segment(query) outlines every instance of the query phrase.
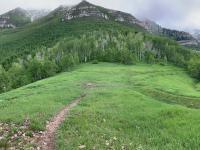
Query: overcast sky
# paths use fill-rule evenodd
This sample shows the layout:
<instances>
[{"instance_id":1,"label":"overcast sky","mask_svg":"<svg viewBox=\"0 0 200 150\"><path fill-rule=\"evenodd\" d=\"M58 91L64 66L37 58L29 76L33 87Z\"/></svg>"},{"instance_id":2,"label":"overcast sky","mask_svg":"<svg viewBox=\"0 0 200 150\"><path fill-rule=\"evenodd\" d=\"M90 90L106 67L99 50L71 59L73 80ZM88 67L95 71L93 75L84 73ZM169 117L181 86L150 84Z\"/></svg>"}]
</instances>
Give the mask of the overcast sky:
<instances>
[{"instance_id":1,"label":"overcast sky","mask_svg":"<svg viewBox=\"0 0 200 150\"><path fill-rule=\"evenodd\" d=\"M109 8L123 11L128 12L139 18L148 18L156 22L164 27L175 29L183 30L196 29L200 29L200 0L89 0L89 2ZM43 9L41 8L49 9L53 9L61 5L71 5L76 4L82 0L0 0L0 12L1 14L11 9L18 7L33 9Z\"/></svg>"}]
</instances>

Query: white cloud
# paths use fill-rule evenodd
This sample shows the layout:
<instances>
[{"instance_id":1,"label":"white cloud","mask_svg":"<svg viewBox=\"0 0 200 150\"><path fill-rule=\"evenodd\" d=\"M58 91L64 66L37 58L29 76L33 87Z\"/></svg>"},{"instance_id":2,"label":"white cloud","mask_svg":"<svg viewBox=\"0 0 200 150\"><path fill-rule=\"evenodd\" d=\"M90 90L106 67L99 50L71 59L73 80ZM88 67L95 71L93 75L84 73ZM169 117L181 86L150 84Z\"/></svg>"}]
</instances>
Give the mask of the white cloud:
<instances>
[{"instance_id":1,"label":"white cloud","mask_svg":"<svg viewBox=\"0 0 200 150\"><path fill-rule=\"evenodd\" d=\"M196 28L200 29L200 0L105 0L88 0L92 3L103 6L107 8L109 8L123 11L131 13L136 16L140 18L148 18L155 21L165 27L173 28L178 29L185 29ZM76 4L82 0L9 0L3 1L5 0L0 0L0 13L3 13L16 7L29 8L36 8L40 9L44 8L49 9L53 9L63 4L68 5Z\"/></svg>"}]
</instances>

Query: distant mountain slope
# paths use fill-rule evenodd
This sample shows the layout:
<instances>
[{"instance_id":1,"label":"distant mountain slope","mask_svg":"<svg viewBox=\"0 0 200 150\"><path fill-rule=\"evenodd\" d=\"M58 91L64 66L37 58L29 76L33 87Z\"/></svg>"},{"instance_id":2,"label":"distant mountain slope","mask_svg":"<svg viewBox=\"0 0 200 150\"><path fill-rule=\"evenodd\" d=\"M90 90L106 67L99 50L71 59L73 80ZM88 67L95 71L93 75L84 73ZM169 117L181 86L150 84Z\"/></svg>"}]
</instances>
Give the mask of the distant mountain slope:
<instances>
[{"instance_id":1,"label":"distant mountain slope","mask_svg":"<svg viewBox=\"0 0 200 150\"><path fill-rule=\"evenodd\" d=\"M23 28L18 28L14 30L7 30L0 32L0 51L1 53L0 58L0 62L10 61L11 58L11 60L15 58L33 53L40 49L42 47L46 47L48 48L53 46L58 42L64 38L74 37L78 37L83 34L88 32L92 32L97 30L106 31L106 30L127 31L129 30L134 32L138 32L141 31L137 28L135 28L123 25L112 21L98 20L97 20L93 18L88 18L71 20L70 22L63 22L62 23L61 18L53 18L49 16L46 17L26 26Z\"/></svg>"},{"instance_id":2,"label":"distant mountain slope","mask_svg":"<svg viewBox=\"0 0 200 150\"><path fill-rule=\"evenodd\" d=\"M36 10L38 9L32 9L30 10L26 10L26 11L28 15L31 19L31 21L34 21L48 15L50 12L50 10L46 9Z\"/></svg>"},{"instance_id":3,"label":"distant mountain slope","mask_svg":"<svg viewBox=\"0 0 200 150\"><path fill-rule=\"evenodd\" d=\"M31 54L32 56L36 52L42 49L47 49L54 46L57 43L65 38L71 38L73 39L89 32L100 31L114 31L123 33L127 34L129 32L136 33L140 32L143 33L148 34L147 30L144 23L140 21L133 16L127 13L122 12L108 9L98 6L92 4L85 1L83 1L77 5L69 7L62 6L58 8L51 12L46 16L34 21L26 26L12 30L4 30L0 32L0 53L1 51L0 59L0 63L8 64L17 59ZM156 36L156 41L165 41ZM147 36L154 38L154 35L150 34ZM173 41L170 43L175 43L175 47L177 43ZM167 42L171 41L166 38Z\"/></svg>"},{"instance_id":4,"label":"distant mountain slope","mask_svg":"<svg viewBox=\"0 0 200 150\"><path fill-rule=\"evenodd\" d=\"M147 31L153 34L170 38L179 42L180 44L185 46L192 45L198 46L198 40L190 34L186 32L174 30L171 30L166 28L162 28L161 26L150 20L147 20L141 21L132 15L124 12L108 9L98 6L92 4L84 0L78 4L73 6L61 6L51 12L48 10L26 10L19 8L13 10L5 14L0 16L0 28L11 28L20 27L33 21L48 15L48 17L43 18L43 21L48 21L49 19L58 18L64 22L68 22L72 20L72 19L83 18L89 17L95 19L102 19L108 21L113 21L122 23L127 25L134 26L134 28L138 28L139 30L143 30L143 32L147 32Z\"/></svg>"},{"instance_id":5,"label":"distant mountain slope","mask_svg":"<svg viewBox=\"0 0 200 150\"><path fill-rule=\"evenodd\" d=\"M0 16L0 28L12 28L21 27L38 19L42 18L47 21L49 19L51 19L55 17L59 17L61 20L66 22L71 20L73 19L90 17L91 18L108 20L122 23L127 25L134 26L134 28L138 28L139 30L143 30L144 32L148 32L153 34L170 38L174 40L178 41L178 43L184 46L200 47L199 46L199 41L197 37L196 36L186 32L168 29L166 28L162 28L161 26L150 20L147 20L141 21L132 15L127 13L115 10L108 9L98 6L92 4L84 0L83 1L78 4L79 5L69 6L61 6L51 12L48 10L26 10L19 8L17 8L6 13ZM48 17L43 18L43 17L48 15Z\"/></svg>"},{"instance_id":6,"label":"distant mountain slope","mask_svg":"<svg viewBox=\"0 0 200 150\"><path fill-rule=\"evenodd\" d=\"M179 44L186 46L191 45L193 45L197 46L198 45L198 41L190 34L186 32L168 29L167 28L163 28L157 24L152 21L149 20L141 21L133 16L133 15L119 11L107 9L99 6L94 5L86 1L82 1L82 2L75 6L67 9L64 15L63 21L69 21L73 19L90 17L99 18L106 20L110 20L127 24L137 26L141 28L145 31L145 30L153 34L162 36L170 38L179 42Z\"/></svg>"},{"instance_id":7,"label":"distant mountain slope","mask_svg":"<svg viewBox=\"0 0 200 150\"><path fill-rule=\"evenodd\" d=\"M143 22L139 20L132 15L124 12L108 9L98 6L92 4L86 1L83 1L77 5L74 6L67 10L64 15L63 20L68 21L73 19L80 18L90 17L99 18L107 20L115 21L128 24L131 25L136 25L144 30L144 26Z\"/></svg>"},{"instance_id":8,"label":"distant mountain slope","mask_svg":"<svg viewBox=\"0 0 200 150\"><path fill-rule=\"evenodd\" d=\"M4 14L0 15L0 28L12 28L21 27L29 23L31 23L31 21L33 21L42 17L48 14L50 12L47 10L26 10L21 8L17 8L15 9L14 9Z\"/></svg>"},{"instance_id":9,"label":"distant mountain slope","mask_svg":"<svg viewBox=\"0 0 200 150\"><path fill-rule=\"evenodd\" d=\"M72 9L79 8L85 5L85 4L89 4L89 6L93 6L91 3L82 2L77 5L72 7L68 7L62 6L49 13L48 15L25 26L21 28L17 28L14 30L6 30L0 32L0 52L1 50L0 62L4 62L6 61L10 62L10 59L16 58L20 56L26 55L36 51L42 47L51 47L55 45L58 41L64 38L80 36L80 35L85 33L90 32L97 30L101 30L103 31L108 30L123 31L127 31L129 30L135 32L145 32L146 30L142 27L137 24L129 24L125 22L115 21L114 16L117 20L116 11L109 12L105 10L108 10L98 6L94 6L101 12L110 13L109 16L110 17L112 13L112 19L107 19L100 17L99 18L95 17L83 17L71 19L67 19L66 16ZM130 15L121 13L120 17L122 14L126 17ZM129 21L132 19L132 21L136 18L132 17Z\"/></svg>"},{"instance_id":10,"label":"distant mountain slope","mask_svg":"<svg viewBox=\"0 0 200 150\"><path fill-rule=\"evenodd\" d=\"M186 46L189 45L198 45L198 41L197 40L192 34L182 31L173 30L161 27L161 26L154 22L150 20L147 19L144 21L145 27L150 33L154 34L168 37L177 41L182 45Z\"/></svg>"},{"instance_id":11,"label":"distant mountain slope","mask_svg":"<svg viewBox=\"0 0 200 150\"><path fill-rule=\"evenodd\" d=\"M200 30L197 29L193 31L191 33L200 43Z\"/></svg>"},{"instance_id":12,"label":"distant mountain slope","mask_svg":"<svg viewBox=\"0 0 200 150\"><path fill-rule=\"evenodd\" d=\"M26 11L26 10L20 8L16 8L16 9L10 11L0 16L0 27L5 28L11 27L12 28L18 27L22 26L31 22L31 20Z\"/></svg>"}]
</instances>

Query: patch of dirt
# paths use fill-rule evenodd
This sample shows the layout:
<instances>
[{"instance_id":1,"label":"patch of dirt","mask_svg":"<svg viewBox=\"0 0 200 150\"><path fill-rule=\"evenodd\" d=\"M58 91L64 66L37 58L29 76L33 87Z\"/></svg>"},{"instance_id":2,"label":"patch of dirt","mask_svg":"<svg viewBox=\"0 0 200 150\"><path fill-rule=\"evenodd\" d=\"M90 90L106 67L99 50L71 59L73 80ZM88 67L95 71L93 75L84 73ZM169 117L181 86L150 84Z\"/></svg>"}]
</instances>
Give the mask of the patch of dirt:
<instances>
[{"instance_id":1,"label":"patch of dirt","mask_svg":"<svg viewBox=\"0 0 200 150\"><path fill-rule=\"evenodd\" d=\"M55 148L55 135L57 130L60 125L65 119L69 114L70 110L77 105L78 105L78 104L85 95L82 95L82 96L75 100L70 104L68 105L64 108L49 122L46 127L46 133L45 131L41 137L40 142L41 140L40 147L37 147L37 149L48 150L54 150Z\"/></svg>"},{"instance_id":2,"label":"patch of dirt","mask_svg":"<svg viewBox=\"0 0 200 150\"><path fill-rule=\"evenodd\" d=\"M14 124L12 124L0 123L0 150L19 150L23 149L32 150L54 150L55 148L55 138L56 132L61 123L62 123L69 114L70 110L74 107L80 102L82 98L86 96L87 95L81 95L80 97L76 99L70 104L63 108L52 120L47 123L45 131L40 131L36 132L30 131L30 123L29 118L25 120L23 125L21 126Z\"/></svg>"},{"instance_id":3,"label":"patch of dirt","mask_svg":"<svg viewBox=\"0 0 200 150\"><path fill-rule=\"evenodd\" d=\"M33 144L32 136L33 137L34 137L39 133L32 133L34 132L30 131L29 126L30 122L27 118L21 126L13 123L9 124L5 123L0 123L0 150L13 150L24 149L25 146L31 144L29 145Z\"/></svg>"},{"instance_id":4,"label":"patch of dirt","mask_svg":"<svg viewBox=\"0 0 200 150\"><path fill-rule=\"evenodd\" d=\"M83 87L89 89L96 88L96 84L94 83L86 83L82 86L85 86Z\"/></svg>"}]
</instances>

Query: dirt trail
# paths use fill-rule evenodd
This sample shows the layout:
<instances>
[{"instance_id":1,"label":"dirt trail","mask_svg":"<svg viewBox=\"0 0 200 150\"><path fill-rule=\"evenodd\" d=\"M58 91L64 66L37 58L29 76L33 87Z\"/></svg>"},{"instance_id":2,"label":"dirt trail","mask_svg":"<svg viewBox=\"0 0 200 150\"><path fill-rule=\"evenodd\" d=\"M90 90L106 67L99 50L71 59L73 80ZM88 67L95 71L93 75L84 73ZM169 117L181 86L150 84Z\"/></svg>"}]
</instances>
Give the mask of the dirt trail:
<instances>
[{"instance_id":1,"label":"dirt trail","mask_svg":"<svg viewBox=\"0 0 200 150\"><path fill-rule=\"evenodd\" d=\"M55 135L57 130L59 126L65 119L69 114L70 110L77 105L78 105L78 104L85 95L81 95L81 96L73 101L72 102L72 103L68 105L64 108L49 122L46 127L46 130L41 137L40 142L41 142L40 149L45 150L55 150Z\"/></svg>"}]
</instances>

